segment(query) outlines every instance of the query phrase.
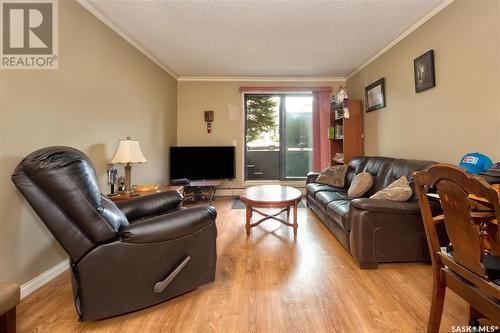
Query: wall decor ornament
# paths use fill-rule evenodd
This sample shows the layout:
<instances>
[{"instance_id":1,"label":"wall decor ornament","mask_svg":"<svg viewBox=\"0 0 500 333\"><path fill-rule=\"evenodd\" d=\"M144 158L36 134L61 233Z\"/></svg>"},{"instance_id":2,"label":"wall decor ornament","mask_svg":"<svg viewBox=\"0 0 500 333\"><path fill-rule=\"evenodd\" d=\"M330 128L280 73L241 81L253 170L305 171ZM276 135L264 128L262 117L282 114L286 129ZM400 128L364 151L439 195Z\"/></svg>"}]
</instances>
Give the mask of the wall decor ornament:
<instances>
[{"instance_id":1,"label":"wall decor ornament","mask_svg":"<svg viewBox=\"0 0 500 333\"><path fill-rule=\"evenodd\" d=\"M430 50L415 59L414 60L414 69L415 89L416 93L418 93L434 87L435 87L435 79L434 56L434 50Z\"/></svg>"},{"instance_id":2,"label":"wall decor ornament","mask_svg":"<svg viewBox=\"0 0 500 333\"><path fill-rule=\"evenodd\" d=\"M369 112L383 108L386 106L385 95L385 78L382 78L369 85L365 88L365 98L366 112Z\"/></svg>"}]
</instances>

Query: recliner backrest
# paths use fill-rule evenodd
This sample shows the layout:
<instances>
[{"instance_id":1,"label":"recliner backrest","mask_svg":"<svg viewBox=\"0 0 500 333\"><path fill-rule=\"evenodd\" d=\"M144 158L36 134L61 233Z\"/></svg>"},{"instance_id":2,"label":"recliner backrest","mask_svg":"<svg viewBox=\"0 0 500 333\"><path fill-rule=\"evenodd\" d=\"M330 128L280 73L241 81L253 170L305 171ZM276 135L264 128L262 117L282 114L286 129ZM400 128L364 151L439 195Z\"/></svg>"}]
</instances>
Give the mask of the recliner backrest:
<instances>
[{"instance_id":1,"label":"recliner backrest","mask_svg":"<svg viewBox=\"0 0 500 333\"><path fill-rule=\"evenodd\" d=\"M16 168L12 176L12 180L39 216L73 260L77 260L85 253L98 244L115 238L118 231L128 224L128 220L115 204L102 195L97 184L95 171L88 157L80 151L69 147L49 147L35 151L22 160Z\"/></svg>"}]
</instances>

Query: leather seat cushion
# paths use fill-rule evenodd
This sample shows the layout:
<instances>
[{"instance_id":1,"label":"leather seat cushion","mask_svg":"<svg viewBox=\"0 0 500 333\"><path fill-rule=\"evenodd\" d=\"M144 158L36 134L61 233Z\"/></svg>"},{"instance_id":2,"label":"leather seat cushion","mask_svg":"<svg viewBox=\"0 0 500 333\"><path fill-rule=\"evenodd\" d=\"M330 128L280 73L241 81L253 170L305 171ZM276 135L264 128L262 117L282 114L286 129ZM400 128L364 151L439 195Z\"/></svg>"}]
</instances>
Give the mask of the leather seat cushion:
<instances>
[{"instance_id":1,"label":"leather seat cushion","mask_svg":"<svg viewBox=\"0 0 500 333\"><path fill-rule=\"evenodd\" d=\"M13 308L19 303L20 299L20 289L19 285L11 283L0 283L0 316Z\"/></svg>"},{"instance_id":2,"label":"leather seat cushion","mask_svg":"<svg viewBox=\"0 0 500 333\"><path fill-rule=\"evenodd\" d=\"M343 227L346 231L350 231L349 216L350 200L336 200L331 202L327 206L326 211L328 216Z\"/></svg>"},{"instance_id":3,"label":"leather seat cushion","mask_svg":"<svg viewBox=\"0 0 500 333\"><path fill-rule=\"evenodd\" d=\"M348 198L347 193L343 192L320 191L316 193L315 198L319 205L323 207L324 208L331 202L337 200L348 200Z\"/></svg>"},{"instance_id":4,"label":"leather seat cushion","mask_svg":"<svg viewBox=\"0 0 500 333\"><path fill-rule=\"evenodd\" d=\"M308 193L309 192L314 197L316 193L320 191L339 192L346 192L346 189L342 188L335 187L324 184L314 183L310 183L306 185Z\"/></svg>"}]
</instances>

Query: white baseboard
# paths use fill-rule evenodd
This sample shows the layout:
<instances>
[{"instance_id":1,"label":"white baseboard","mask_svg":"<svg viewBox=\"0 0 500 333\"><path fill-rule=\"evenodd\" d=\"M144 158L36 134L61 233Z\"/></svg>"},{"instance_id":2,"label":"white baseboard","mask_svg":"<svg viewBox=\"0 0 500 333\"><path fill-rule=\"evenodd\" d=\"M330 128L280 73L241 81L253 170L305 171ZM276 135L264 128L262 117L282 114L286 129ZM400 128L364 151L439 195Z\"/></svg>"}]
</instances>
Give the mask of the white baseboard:
<instances>
[{"instance_id":1,"label":"white baseboard","mask_svg":"<svg viewBox=\"0 0 500 333\"><path fill-rule=\"evenodd\" d=\"M235 197L240 195L244 193L244 189L235 189L223 188L221 189L217 189L216 193L216 197L228 197L233 196Z\"/></svg>"},{"instance_id":2,"label":"white baseboard","mask_svg":"<svg viewBox=\"0 0 500 333\"><path fill-rule=\"evenodd\" d=\"M21 286L20 291L21 300L22 299L30 294L65 271L70 267L70 263L69 259L65 259L65 260L61 262L55 266L31 280Z\"/></svg>"}]
</instances>

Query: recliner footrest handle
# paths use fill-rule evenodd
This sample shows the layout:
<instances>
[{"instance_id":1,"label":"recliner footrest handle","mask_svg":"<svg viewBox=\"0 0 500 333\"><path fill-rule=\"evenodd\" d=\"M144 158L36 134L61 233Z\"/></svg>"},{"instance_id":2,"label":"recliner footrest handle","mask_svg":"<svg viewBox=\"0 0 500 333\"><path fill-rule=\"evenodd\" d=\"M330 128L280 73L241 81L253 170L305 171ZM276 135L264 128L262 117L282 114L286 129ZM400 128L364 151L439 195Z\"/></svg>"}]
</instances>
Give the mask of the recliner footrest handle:
<instances>
[{"instance_id":1,"label":"recliner footrest handle","mask_svg":"<svg viewBox=\"0 0 500 333\"><path fill-rule=\"evenodd\" d=\"M163 280L158 282L154 285L154 292L157 293L162 293L166 288L172 281L180 272L190 260L191 258L192 257L188 256Z\"/></svg>"}]
</instances>

